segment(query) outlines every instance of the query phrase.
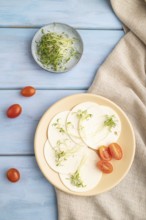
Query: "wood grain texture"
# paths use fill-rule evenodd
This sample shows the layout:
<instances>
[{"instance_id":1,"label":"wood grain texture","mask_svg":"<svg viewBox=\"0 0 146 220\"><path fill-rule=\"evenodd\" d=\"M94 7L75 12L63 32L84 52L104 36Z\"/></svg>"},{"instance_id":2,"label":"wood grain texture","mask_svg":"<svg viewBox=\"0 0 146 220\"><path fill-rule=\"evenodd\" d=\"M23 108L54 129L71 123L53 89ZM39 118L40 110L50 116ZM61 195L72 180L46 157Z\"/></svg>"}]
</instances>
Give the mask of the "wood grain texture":
<instances>
[{"instance_id":1,"label":"wood grain texture","mask_svg":"<svg viewBox=\"0 0 146 220\"><path fill-rule=\"evenodd\" d=\"M21 96L19 90L8 91L4 91L0 90L0 106L1 104L0 113L0 119L1 123L0 124L0 155L33 154L33 142L35 130L40 118L45 111L54 103L58 100L66 96L78 93L85 92L81 90L63 90L37 91L36 95L32 97L28 98ZM23 110L22 114L17 118L13 119L7 118L6 113L7 108L14 103L18 103L22 106Z\"/></svg>"},{"instance_id":2,"label":"wood grain texture","mask_svg":"<svg viewBox=\"0 0 146 220\"><path fill-rule=\"evenodd\" d=\"M97 69L119 40L123 36L122 25L112 11L109 0L24 0L26 1L14 0L12 1L0 0L0 27L5 27L0 29L0 65L1 69L0 74L0 89L5 89L0 91L0 220L57 220L57 203L54 189L42 175L35 161L33 154L33 139L36 127L41 116L48 108L51 105L58 100L68 95L84 92L90 85L95 75ZM78 65L71 71L65 74L54 74L44 71L36 64L31 55L31 41L37 29L34 27L40 27L52 22L63 22L78 28L84 43L84 53L82 58ZM15 184L8 182L5 176L6 170L14 166L21 171L21 181ZM22 105L23 109L22 115L15 119L8 119L6 116L6 111L9 106L14 103L18 103ZM40 89L34 97L28 98L20 96L20 91L15 88L21 88L26 85L32 85ZM108 31L100 30L102 29L108 29ZM46 89L57 89L55 90L44 90ZM5 28L7 27L16 27L14 28Z\"/></svg>"},{"instance_id":3,"label":"wood grain texture","mask_svg":"<svg viewBox=\"0 0 146 220\"><path fill-rule=\"evenodd\" d=\"M19 88L25 85L32 85L38 88L59 89L86 89L90 86L93 79L98 68L113 48L123 35L123 31L113 31L83 30L79 30L84 43L84 52L82 57L79 63L72 70L67 73L62 74L58 74L50 73L40 68L35 62L32 57L31 52L31 41L37 29L11 29L0 29L0 46L1 50L0 57L0 65L1 69L0 78L0 88Z\"/></svg>"},{"instance_id":4,"label":"wood grain texture","mask_svg":"<svg viewBox=\"0 0 146 220\"><path fill-rule=\"evenodd\" d=\"M23 26L38 27L45 25L52 22L60 22L67 23L75 27L81 28L85 28L116 29L121 29L121 24L117 18L112 11L109 0L60 0L48 0L50 1L42 0L40 1L36 0L27 0L23 1L15 0L11 1L1 0L0 5L0 26L3 27Z\"/></svg>"},{"instance_id":5,"label":"wood grain texture","mask_svg":"<svg viewBox=\"0 0 146 220\"><path fill-rule=\"evenodd\" d=\"M34 157L15 157L11 156L9 157L0 157L0 168L1 172L0 179L0 220L46 220L57 220L57 215L56 198L54 189L50 183L44 178L39 169L37 165ZM15 167L20 171L21 175L21 180L16 183L10 183L5 176L7 170L12 167Z\"/></svg>"}]
</instances>

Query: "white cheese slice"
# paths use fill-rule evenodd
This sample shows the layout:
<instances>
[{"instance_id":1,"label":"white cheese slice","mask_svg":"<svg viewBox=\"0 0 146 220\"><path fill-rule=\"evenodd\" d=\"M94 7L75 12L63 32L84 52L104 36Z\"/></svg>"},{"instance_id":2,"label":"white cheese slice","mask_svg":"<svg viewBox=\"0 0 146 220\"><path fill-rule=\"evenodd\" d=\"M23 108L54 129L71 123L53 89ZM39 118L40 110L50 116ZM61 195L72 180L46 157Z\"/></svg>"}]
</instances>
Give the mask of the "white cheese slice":
<instances>
[{"instance_id":1,"label":"white cheese slice","mask_svg":"<svg viewBox=\"0 0 146 220\"><path fill-rule=\"evenodd\" d=\"M74 171L79 164L81 158L84 153L84 148L80 148L79 150L72 154L68 156L67 156L66 160L62 160L65 158L63 157L62 156L61 163L58 165L57 166L58 162L55 152L55 149L51 147L48 141L47 140L44 146L44 156L46 161L50 168L51 168L55 171L61 173L66 173Z\"/></svg>"},{"instance_id":2,"label":"white cheese slice","mask_svg":"<svg viewBox=\"0 0 146 220\"><path fill-rule=\"evenodd\" d=\"M67 131L66 130L66 119L69 113L69 111L64 111L59 113L51 120L51 121L48 128L48 140L53 148L55 148L59 146L61 146L62 150L69 149L67 148L73 149L71 148L76 147L76 144L72 141L68 135Z\"/></svg>"},{"instance_id":3,"label":"white cheese slice","mask_svg":"<svg viewBox=\"0 0 146 220\"><path fill-rule=\"evenodd\" d=\"M84 160L83 164L81 166L79 173L81 179L83 183L83 186L78 187L78 186L73 185L70 178L71 178L71 174L72 176L78 168L76 166L74 170L75 171L71 171L67 174L59 174L61 180L66 187L70 190L76 192L85 192L90 190L97 186L97 185L101 179L102 175L102 173L97 167L97 165L96 165L99 159L97 153L92 150L88 149L86 151L80 160Z\"/></svg>"},{"instance_id":4,"label":"white cheese slice","mask_svg":"<svg viewBox=\"0 0 146 220\"><path fill-rule=\"evenodd\" d=\"M78 126L79 128L79 119L80 119L77 114L80 112L86 111L89 107L94 106L98 107L98 105L96 103L92 102L84 102L77 105L72 109L68 115L66 123L66 127L68 134L72 140L76 143L81 144L85 144L81 138L80 134L79 133Z\"/></svg>"},{"instance_id":5,"label":"white cheese slice","mask_svg":"<svg viewBox=\"0 0 146 220\"><path fill-rule=\"evenodd\" d=\"M96 149L98 149L99 146L104 145L108 145L113 142L116 142L118 139L120 135L121 131L121 122L119 117L115 111L109 107L105 106L97 106L99 107L94 106L94 107L87 108L88 112L93 116L88 119L81 119L79 123L79 132L82 139L85 143L85 144L91 148ZM105 125L105 123L109 117L110 119L111 117L115 124L116 125L112 127Z\"/></svg>"}]
</instances>

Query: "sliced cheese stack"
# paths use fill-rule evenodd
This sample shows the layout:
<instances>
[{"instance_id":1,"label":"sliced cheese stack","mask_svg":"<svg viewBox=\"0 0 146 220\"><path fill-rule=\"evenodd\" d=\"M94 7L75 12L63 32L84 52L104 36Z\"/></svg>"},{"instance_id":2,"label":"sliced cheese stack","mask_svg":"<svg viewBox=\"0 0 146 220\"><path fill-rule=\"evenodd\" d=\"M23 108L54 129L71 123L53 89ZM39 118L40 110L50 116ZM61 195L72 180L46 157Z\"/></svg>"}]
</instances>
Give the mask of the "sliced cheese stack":
<instances>
[{"instance_id":1,"label":"sliced cheese stack","mask_svg":"<svg viewBox=\"0 0 146 220\"><path fill-rule=\"evenodd\" d=\"M96 165L99 159L97 153L91 149L98 149L99 146L103 145L107 145L118 140L121 132L121 124L120 119L116 112L112 109L106 106L99 105L93 102L84 102L77 105L70 111L65 111L61 112L54 116L49 125L48 130L48 139L45 144L44 149L44 155L47 163L54 171L59 173L60 178L62 182L66 187L72 191L79 192L84 192L96 187L102 177L102 173L98 169Z\"/></svg>"}]
</instances>

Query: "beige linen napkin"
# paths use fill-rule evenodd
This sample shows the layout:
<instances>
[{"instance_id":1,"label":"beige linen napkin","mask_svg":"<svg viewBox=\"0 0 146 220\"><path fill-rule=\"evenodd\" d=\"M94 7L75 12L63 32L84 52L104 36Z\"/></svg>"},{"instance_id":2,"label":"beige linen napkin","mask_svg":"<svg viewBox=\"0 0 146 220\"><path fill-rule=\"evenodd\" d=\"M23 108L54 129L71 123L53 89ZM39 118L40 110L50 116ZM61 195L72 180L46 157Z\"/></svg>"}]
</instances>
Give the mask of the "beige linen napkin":
<instances>
[{"instance_id":1,"label":"beige linen napkin","mask_svg":"<svg viewBox=\"0 0 146 220\"><path fill-rule=\"evenodd\" d=\"M92 197L82 197L72 196L56 190L57 195L59 220L146 220L146 83L146 8L146 4L144 0L111 0L112 7L117 15L129 31L125 35L120 41L113 51L99 69L93 83L88 92L104 96L115 102L117 104L126 112L134 127L137 145L134 162L128 174L120 184L111 190L102 194Z\"/></svg>"}]
</instances>

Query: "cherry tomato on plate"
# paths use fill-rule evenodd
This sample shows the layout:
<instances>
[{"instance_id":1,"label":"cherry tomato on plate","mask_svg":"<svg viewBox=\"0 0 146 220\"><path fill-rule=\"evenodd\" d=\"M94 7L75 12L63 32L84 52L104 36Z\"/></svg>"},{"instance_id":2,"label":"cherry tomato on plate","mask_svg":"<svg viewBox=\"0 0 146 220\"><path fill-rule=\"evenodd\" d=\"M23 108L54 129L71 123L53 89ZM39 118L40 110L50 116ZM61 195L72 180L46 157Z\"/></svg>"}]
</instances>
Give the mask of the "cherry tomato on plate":
<instances>
[{"instance_id":1,"label":"cherry tomato on plate","mask_svg":"<svg viewBox=\"0 0 146 220\"><path fill-rule=\"evenodd\" d=\"M111 153L110 155L108 147L104 146L102 146L97 150L98 154L102 160L110 161L112 158Z\"/></svg>"},{"instance_id":2,"label":"cherry tomato on plate","mask_svg":"<svg viewBox=\"0 0 146 220\"><path fill-rule=\"evenodd\" d=\"M10 182L15 182L19 181L20 177L20 174L18 170L14 168L12 168L8 170L7 173L7 177Z\"/></svg>"},{"instance_id":3,"label":"cherry tomato on plate","mask_svg":"<svg viewBox=\"0 0 146 220\"><path fill-rule=\"evenodd\" d=\"M104 173L108 174L112 172L113 171L113 167L111 163L107 161L101 160L97 162L97 167Z\"/></svg>"},{"instance_id":4,"label":"cherry tomato on plate","mask_svg":"<svg viewBox=\"0 0 146 220\"><path fill-rule=\"evenodd\" d=\"M122 148L121 148L119 144L115 143L113 143L108 146L110 154L111 154L113 158L117 160L121 160L123 156Z\"/></svg>"},{"instance_id":5,"label":"cherry tomato on plate","mask_svg":"<svg viewBox=\"0 0 146 220\"><path fill-rule=\"evenodd\" d=\"M11 118L15 118L19 116L20 115L22 111L22 107L18 104L13 104L15 105L10 106L7 111L7 117Z\"/></svg>"},{"instance_id":6,"label":"cherry tomato on plate","mask_svg":"<svg viewBox=\"0 0 146 220\"><path fill-rule=\"evenodd\" d=\"M31 86L26 86L28 87L24 87L21 91L21 95L25 96L26 97L30 97L34 95L36 93L36 89L35 88Z\"/></svg>"}]
</instances>

